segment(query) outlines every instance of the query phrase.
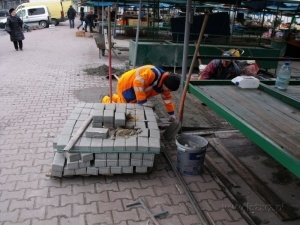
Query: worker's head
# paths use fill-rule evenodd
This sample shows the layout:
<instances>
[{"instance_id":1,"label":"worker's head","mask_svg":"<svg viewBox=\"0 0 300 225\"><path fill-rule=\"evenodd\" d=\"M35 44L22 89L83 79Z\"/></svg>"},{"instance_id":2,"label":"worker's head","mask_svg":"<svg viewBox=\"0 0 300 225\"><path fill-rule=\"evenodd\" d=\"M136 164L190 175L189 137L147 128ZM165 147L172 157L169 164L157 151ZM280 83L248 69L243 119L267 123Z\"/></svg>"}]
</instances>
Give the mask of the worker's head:
<instances>
[{"instance_id":1,"label":"worker's head","mask_svg":"<svg viewBox=\"0 0 300 225\"><path fill-rule=\"evenodd\" d=\"M168 73L168 75L163 82L163 89L166 90L166 89L171 91L175 91L178 90L179 86L180 86L180 82L181 78L180 75L172 73Z\"/></svg>"},{"instance_id":2,"label":"worker's head","mask_svg":"<svg viewBox=\"0 0 300 225\"><path fill-rule=\"evenodd\" d=\"M73 8L71 4L70 7L71 8Z\"/></svg>"},{"instance_id":3,"label":"worker's head","mask_svg":"<svg viewBox=\"0 0 300 225\"><path fill-rule=\"evenodd\" d=\"M14 8L10 8L12 9L9 9L9 14L13 16L16 15L16 12Z\"/></svg>"},{"instance_id":4,"label":"worker's head","mask_svg":"<svg viewBox=\"0 0 300 225\"><path fill-rule=\"evenodd\" d=\"M231 64L232 60L233 59L222 59L222 65L225 67L227 67ZM233 55L230 51L226 51L221 55L224 56L229 57L233 57Z\"/></svg>"}]
</instances>

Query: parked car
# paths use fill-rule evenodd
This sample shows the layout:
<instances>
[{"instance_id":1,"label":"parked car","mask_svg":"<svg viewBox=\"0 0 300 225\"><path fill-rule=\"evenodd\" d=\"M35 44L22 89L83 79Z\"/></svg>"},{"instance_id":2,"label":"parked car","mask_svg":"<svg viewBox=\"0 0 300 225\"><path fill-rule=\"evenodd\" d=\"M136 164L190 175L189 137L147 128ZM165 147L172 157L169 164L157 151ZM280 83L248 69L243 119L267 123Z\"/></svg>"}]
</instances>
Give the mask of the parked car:
<instances>
[{"instance_id":1,"label":"parked car","mask_svg":"<svg viewBox=\"0 0 300 225\"><path fill-rule=\"evenodd\" d=\"M38 6L33 6L23 7L17 10L17 14L23 21L25 23L29 25L35 25L35 24L39 25L44 28L48 27L51 22L51 15L47 7L48 6L42 5ZM7 21L7 18L3 18L5 19L0 20L0 28L4 28Z\"/></svg>"},{"instance_id":2,"label":"parked car","mask_svg":"<svg viewBox=\"0 0 300 225\"><path fill-rule=\"evenodd\" d=\"M0 17L7 17L9 14L9 10L7 9L0 9Z\"/></svg>"}]
</instances>

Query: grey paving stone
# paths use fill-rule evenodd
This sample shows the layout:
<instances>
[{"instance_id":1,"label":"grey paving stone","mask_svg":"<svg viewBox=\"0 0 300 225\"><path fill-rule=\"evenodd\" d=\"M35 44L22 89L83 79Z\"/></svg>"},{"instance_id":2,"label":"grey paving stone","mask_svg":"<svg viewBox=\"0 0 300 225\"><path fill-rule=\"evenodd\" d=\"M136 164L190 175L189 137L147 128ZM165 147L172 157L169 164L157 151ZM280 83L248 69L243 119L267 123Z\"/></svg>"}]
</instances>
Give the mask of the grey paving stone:
<instances>
[{"instance_id":1,"label":"grey paving stone","mask_svg":"<svg viewBox=\"0 0 300 225\"><path fill-rule=\"evenodd\" d=\"M103 148L102 146L103 140L104 139L94 138L93 138L91 142L91 152L96 153L94 154L102 152Z\"/></svg>"},{"instance_id":2,"label":"grey paving stone","mask_svg":"<svg viewBox=\"0 0 300 225\"><path fill-rule=\"evenodd\" d=\"M96 123L97 122L92 122L92 126L95 128L102 128L103 127L103 123L102 122Z\"/></svg>"},{"instance_id":3,"label":"grey paving stone","mask_svg":"<svg viewBox=\"0 0 300 225\"><path fill-rule=\"evenodd\" d=\"M71 153L66 151L64 153L66 159L67 157L67 161L72 162L77 161L81 159L81 157L80 153Z\"/></svg>"},{"instance_id":4,"label":"grey paving stone","mask_svg":"<svg viewBox=\"0 0 300 225\"><path fill-rule=\"evenodd\" d=\"M98 168L102 167L106 167L107 166L106 161L106 159L95 159L94 162L95 167L100 167Z\"/></svg>"},{"instance_id":5,"label":"grey paving stone","mask_svg":"<svg viewBox=\"0 0 300 225\"><path fill-rule=\"evenodd\" d=\"M148 152L149 150L149 139L144 137L138 137L138 141L137 150L139 152Z\"/></svg>"},{"instance_id":6,"label":"grey paving stone","mask_svg":"<svg viewBox=\"0 0 300 225\"><path fill-rule=\"evenodd\" d=\"M122 172L122 168L120 167L111 167L110 170L111 170L111 174L121 174Z\"/></svg>"},{"instance_id":7,"label":"grey paving stone","mask_svg":"<svg viewBox=\"0 0 300 225\"><path fill-rule=\"evenodd\" d=\"M86 131L85 132L86 137L91 138L99 138L103 139L108 138L109 130L106 128L100 128L88 127Z\"/></svg>"},{"instance_id":8,"label":"grey paving stone","mask_svg":"<svg viewBox=\"0 0 300 225\"><path fill-rule=\"evenodd\" d=\"M75 131L75 132L83 125L84 121L82 120L77 120L74 127L73 131Z\"/></svg>"},{"instance_id":9,"label":"grey paving stone","mask_svg":"<svg viewBox=\"0 0 300 225\"><path fill-rule=\"evenodd\" d=\"M63 150L69 142L70 138L70 135L59 135L59 138L58 139L56 148L60 150Z\"/></svg>"},{"instance_id":10,"label":"grey paving stone","mask_svg":"<svg viewBox=\"0 0 300 225\"><path fill-rule=\"evenodd\" d=\"M65 125L62 130L61 133L61 135L67 135L71 136L73 131L74 126L67 126Z\"/></svg>"},{"instance_id":11,"label":"grey paving stone","mask_svg":"<svg viewBox=\"0 0 300 225\"><path fill-rule=\"evenodd\" d=\"M135 172L138 173L146 173L148 168L144 166L136 166L135 168Z\"/></svg>"},{"instance_id":12,"label":"grey paving stone","mask_svg":"<svg viewBox=\"0 0 300 225\"><path fill-rule=\"evenodd\" d=\"M107 158L107 154L105 153L96 153L94 154L95 158L95 159L99 159L106 160Z\"/></svg>"},{"instance_id":13,"label":"grey paving stone","mask_svg":"<svg viewBox=\"0 0 300 225\"><path fill-rule=\"evenodd\" d=\"M133 166L128 166L130 167L122 167L122 173L125 174L132 174L133 172Z\"/></svg>"},{"instance_id":14,"label":"grey paving stone","mask_svg":"<svg viewBox=\"0 0 300 225\"><path fill-rule=\"evenodd\" d=\"M84 168L92 166L91 165L91 161L84 162L81 160L79 160L79 168Z\"/></svg>"},{"instance_id":15,"label":"grey paving stone","mask_svg":"<svg viewBox=\"0 0 300 225\"><path fill-rule=\"evenodd\" d=\"M131 156L130 153L119 153L119 159L130 159Z\"/></svg>"},{"instance_id":16,"label":"grey paving stone","mask_svg":"<svg viewBox=\"0 0 300 225\"><path fill-rule=\"evenodd\" d=\"M126 167L130 166L130 159L119 159L118 161L118 165L121 167L127 166Z\"/></svg>"},{"instance_id":17,"label":"grey paving stone","mask_svg":"<svg viewBox=\"0 0 300 225\"><path fill-rule=\"evenodd\" d=\"M91 112L91 108L88 108L84 107L81 112L81 116L82 114L86 114L89 115Z\"/></svg>"},{"instance_id":18,"label":"grey paving stone","mask_svg":"<svg viewBox=\"0 0 300 225\"><path fill-rule=\"evenodd\" d=\"M126 104L122 104L124 103L120 104L116 104L116 112L125 113L126 113Z\"/></svg>"},{"instance_id":19,"label":"grey paving stone","mask_svg":"<svg viewBox=\"0 0 300 225\"><path fill-rule=\"evenodd\" d=\"M87 174L90 175L98 175L99 174L99 170L96 166L95 168L93 165L91 167L87 167Z\"/></svg>"},{"instance_id":20,"label":"grey paving stone","mask_svg":"<svg viewBox=\"0 0 300 225\"><path fill-rule=\"evenodd\" d=\"M129 151L132 152L137 151L137 137L135 136L131 136L126 139L125 140L125 151Z\"/></svg>"},{"instance_id":21,"label":"grey paving stone","mask_svg":"<svg viewBox=\"0 0 300 225\"><path fill-rule=\"evenodd\" d=\"M81 113L73 113L75 112L71 113L71 114L68 118L68 119L73 120L77 120L79 118L80 114Z\"/></svg>"},{"instance_id":22,"label":"grey paving stone","mask_svg":"<svg viewBox=\"0 0 300 225\"><path fill-rule=\"evenodd\" d=\"M148 133L150 133L149 136L150 137L160 139L160 130L153 129L149 129L150 132Z\"/></svg>"},{"instance_id":23,"label":"grey paving stone","mask_svg":"<svg viewBox=\"0 0 300 225\"><path fill-rule=\"evenodd\" d=\"M132 129L136 126L134 121L126 121L125 124L125 128L130 129Z\"/></svg>"},{"instance_id":24,"label":"grey paving stone","mask_svg":"<svg viewBox=\"0 0 300 225\"><path fill-rule=\"evenodd\" d=\"M138 129L142 129L146 128L146 122L136 122L135 128Z\"/></svg>"},{"instance_id":25,"label":"grey paving stone","mask_svg":"<svg viewBox=\"0 0 300 225\"><path fill-rule=\"evenodd\" d=\"M160 139L156 138L149 138L149 151L151 152L155 152L157 155L160 151L161 146L160 143Z\"/></svg>"},{"instance_id":26,"label":"grey paving stone","mask_svg":"<svg viewBox=\"0 0 300 225\"><path fill-rule=\"evenodd\" d=\"M152 113L153 114L147 113L146 116L146 120L149 122L153 122L157 123L157 120L154 114Z\"/></svg>"},{"instance_id":27,"label":"grey paving stone","mask_svg":"<svg viewBox=\"0 0 300 225\"><path fill-rule=\"evenodd\" d=\"M144 110L145 107L139 104L134 104L135 109Z\"/></svg>"},{"instance_id":28,"label":"grey paving stone","mask_svg":"<svg viewBox=\"0 0 300 225\"><path fill-rule=\"evenodd\" d=\"M114 112L116 109L116 104L105 104L105 110L112 110Z\"/></svg>"},{"instance_id":29,"label":"grey paving stone","mask_svg":"<svg viewBox=\"0 0 300 225\"><path fill-rule=\"evenodd\" d=\"M93 109L100 110L104 110L105 106L105 104L99 103L94 103L93 108Z\"/></svg>"},{"instance_id":30,"label":"grey paving stone","mask_svg":"<svg viewBox=\"0 0 300 225\"><path fill-rule=\"evenodd\" d=\"M57 148L57 143L59 136L59 135L53 138L53 147L54 149Z\"/></svg>"},{"instance_id":31,"label":"grey paving stone","mask_svg":"<svg viewBox=\"0 0 300 225\"><path fill-rule=\"evenodd\" d=\"M81 140L79 146L79 150L81 151L90 152L91 150L91 140L93 139L85 137L81 137Z\"/></svg>"},{"instance_id":32,"label":"grey paving stone","mask_svg":"<svg viewBox=\"0 0 300 225\"><path fill-rule=\"evenodd\" d=\"M154 161L155 160L142 160L142 166L147 167L153 167Z\"/></svg>"},{"instance_id":33,"label":"grey paving stone","mask_svg":"<svg viewBox=\"0 0 300 225\"><path fill-rule=\"evenodd\" d=\"M93 111L91 112L93 116L93 122L97 123L101 123L104 122L104 109L93 109L95 110L91 110Z\"/></svg>"},{"instance_id":34,"label":"grey paving stone","mask_svg":"<svg viewBox=\"0 0 300 225\"><path fill-rule=\"evenodd\" d=\"M136 117L135 115L136 119L136 120L139 124L139 122L145 122L145 118L146 120L145 116L144 111L138 112L140 111L136 111Z\"/></svg>"},{"instance_id":35,"label":"grey paving stone","mask_svg":"<svg viewBox=\"0 0 300 225\"><path fill-rule=\"evenodd\" d=\"M114 139L114 143L113 150L117 152L121 151L125 151L125 138L121 136L117 136L115 140Z\"/></svg>"},{"instance_id":36,"label":"grey paving stone","mask_svg":"<svg viewBox=\"0 0 300 225\"><path fill-rule=\"evenodd\" d=\"M52 163L52 171L55 171L62 172L65 164L65 158L64 153L60 152L56 152Z\"/></svg>"},{"instance_id":37,"label":"grey paving stone","mask_svg":"<svg viewBox=\"0 0 300 225\"><path fill-rule=\"evenodd\" d=\"M157 123L158 122L147 122L147 128L151 130L154 129L159 130Z\"/></svg>"},{"instance_id":38,"label":"grey paving stone","mask_svg":"<svg viewBox=\"0 0 300 225\"><path fill-rule=\"evenodd\" d=\"M114 122L114 110L106 109L105 108L103 115L104 115L103 120L104 124L107 123L113 124Z\"/></svg>"},{"instance_id":39,"label":"grey paving stone","mask_svg":"<svg viewBox=\"0 0 300 225\"><path fill-rule=\"evenodd\" d=\"M53 169L51 172L51 176L58 177L62 177L63 171L53 171Z\"/></svg>"},{"instance_id":40,"label":"grey paving stone","mask_svg":"<svg viewBox=\"0 0 300 225\"><path fill-rule=\"evenodd\" d=\"M64 127L74 127L76 123L76 120L69 119L65 122Z\"/></svg>"},{"instance_id":41,"label":"grey paving stone","mask_svg":"<svg viewBox=\"0 0 300 225\"><path fill-rule=\"evenodd\" d=\"M68 169L78 169L79 167L79 161L71 161L73 162L68 161L68 158L67 161L65 168Z\"/></svg>"},{"instance_id":42,"label":"grey paving stone","mask_svg":"<svg viewBox=\"0 0 300 225\"><path fill-rule=\"evenodd\" d=\"M131 164L130 162L131 166L142 166L142 160L140 159L131 159Z\"/></svg>"},{"instance_id":43,"label":"grey paving stone","mask_svg":"<svg viewBox=\"0 0 300 225\"><path fill-rule=\"evenodd\" d=\"M103 139L102 146L103 151L108 151L113 152L114 140L112 140L109 138L105 139Z\"/></svg>"},{"instance_id":44,"label":"grey paving stone","mask_svg":"<svg viewBox=\"0 0 300 225\"><path fill-rule=\"evenodd\" d=\"M80 106L78 104L72 112L73 113L75 113L80 114L82 109L83 109L84 106ZM84 102L84 104L85 104L85 103Z\"/></svg>"},{"instance_id":45,"label":"grey paving stone","mask_svg":"<svg viewBox=\"0 0 300 225\"><path fill-rule=\"evenodd\" d=\"M142 128L140 133L138 133L138 137L143 137L148 138L149 136L149 129L147 128Z\"/></svg>"},{"instance_id":46,"label":"grey paving stone","mask_svg":"<svg viewBox=\"0 0 300 225\"><path fill-rule=\"evenodd\" d=\"M129 109L135 109L135 104L133 103L126 103L126 108Z\"/></svg>"},{"instance_id":47,"label":"grey paving stone","mask_svg":"<svg viewBox=\"0 0 300 225\"><path fill-rule=\"evenodd\" d=\"M143 154L143 160L150 160L154 161L155 155L156 154Z\"/></svg>"},{"instance_id":48,"label":"grey paving stone","mask_svg":"<svg viewBox=\"0 0 300 225\"><path fill-rule=\"evenodd\" d=\"M107 174L111 174L110 169L110 167L102 167L100 168L99 169L99 174L105 174L103 175Z\"/></svg>"},{"instance_id":49,"label":"grey paving stone","mask_svg":"<svg viewBox=\"0 0 300 225\"><path fill-rule=\"evenodd\" d=\"M108 160L117 160L118 158L118 153L107 153L106 156Z\"/></svg>"},{"instance_id":50,"label":"grey paving stone","mask_svg":"<svg viewBox=\"0 0 300 225\"><path fill-rule=\"evenodd\" d=\"M118 165L118 160L106 160L107 166L110 167L117 167Z\"/></svg>"},{"instance_id":51,"label":"grey paving stone","mask_svg":"<svg viewBox=\"0 0 300 225\"><path fill-rule=\"evenodd\" d=\"M63 172L63 176L71 176L76 175L75 170L76 169L70 169L64 168Z\"/></svg>"},{"instance_id":52,"label":"grey paving stone","mask_svg":"<svg viewBox=\"0 0 300 225\"><path fill-rule=\"evenodd\" d=\"M76 169L75 172L76 175L86 175L87 173L87 169L85 168L78 168L80 169Z\"/></svg>"},{"instance_id":53,"label":"grey paving stone","mask_svg":"<svg viewBox=\"0 0 300 225\"><path fill-rule=\"evenodd\" d=\"M74 109L80 108L84 108L86 104L86 102L79 102L76 106L76 108Z\"/></svg>"},{"instance_id":54,"label":"grey paving stone","mask_svg":"<svg viewBox=\"0 0 300 225\"><path fill-rule=\"evenodd\" d=\"M94 158L94 154L92 153L81 153L81 159L83 162L87 162L93 160Z\"/></svg>"},{"instance_id":55,"label":"grey paving stone","mask_svg":"<svg viewBox=\"0 0 300 225\"><path fill-rule=\"evenodd\" d=\"M71 152L79 152L79 148L81 140L81 138L78 139L78 140L71 149L70 153Z\"/></svg>"},{"instance_id":56,"label":"grey paving stone","mask_svg":"<svg viewBox=\"0 0 300 225\"><path fill-rule=\"evenodd\" d=\"M142 153L131 153L131 158L134 159L142 159L144 154Z\"/></svg>"},{"instance_id":57,"label":"grey paving stone","mask_svg":"<svg viewBox=\"0 0 300 225\"><path fill-rule=\"evenodd\" d=\"M115 115L115 122L114 120L115 127L121 126L125 126L126 119L125 112L124 113L120 112L116 112Z\"/></svg>"},{"instance_id":58,"label":"grey paving stone","mask_svg":"<svg viewBox=\"0 0 300 225\"><path fill-rule=\"evenodd\" d=\"M80 121L84 121L88 118L89 114L80 114L79 118L76 120Z\"/></svg>"},{"instance_id":59,"label":"grey paving stone","mask_svg":"<svg viewBox=\"0 0 300 225\"><path fill-rule=\"evenodd\" d=\"M86 103L84 107L84 108L91 109L93 108L95 103Z\"/></svg>"}]
</instances>

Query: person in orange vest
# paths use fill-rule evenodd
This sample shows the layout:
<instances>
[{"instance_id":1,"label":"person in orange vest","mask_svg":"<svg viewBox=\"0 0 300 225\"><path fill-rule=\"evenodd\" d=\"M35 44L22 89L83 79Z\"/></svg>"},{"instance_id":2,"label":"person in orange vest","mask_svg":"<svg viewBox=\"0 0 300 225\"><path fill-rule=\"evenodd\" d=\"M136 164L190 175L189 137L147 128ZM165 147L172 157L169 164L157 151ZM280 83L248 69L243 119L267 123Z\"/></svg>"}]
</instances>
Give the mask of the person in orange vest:
<instances>
[{"instance_id":1,"label":"person in orange vest","mask_svg":"<svg viewBox=\"0 0 300 225\"><path fill-rule=\"evenodd\" d=\"M175 117L174 104L172 98L171 92L179 89L181 77L177 74L166 72L162 69L158 67L151 65L146 65L128 71L123 74L118 81L117 88L117 94L113 94L112 99L112 103L137 103L144 106L153 108L153 104L147 99L154 96L160 94L163 100L171 122L177 118ZM101 103L110 103L110 97L106 95L102 99Z\"/></svg>"}]
</instances>

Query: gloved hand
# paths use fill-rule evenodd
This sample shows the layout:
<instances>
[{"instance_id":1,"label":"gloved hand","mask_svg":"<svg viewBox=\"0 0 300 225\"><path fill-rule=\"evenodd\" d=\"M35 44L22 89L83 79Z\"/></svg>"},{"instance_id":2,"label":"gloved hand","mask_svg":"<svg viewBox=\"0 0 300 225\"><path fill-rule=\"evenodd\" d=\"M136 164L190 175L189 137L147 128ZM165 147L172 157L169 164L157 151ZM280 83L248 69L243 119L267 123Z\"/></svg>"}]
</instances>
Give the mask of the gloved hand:
<instances>
[{"instance_id":1,"label":"gloved hand","mask_svg":"<svg viewBox=\"0 0 300 225\"><path fill-rule=\"evenodd\" d=\"M170 115L169 118L170 123L171 122L176 120L176 116L174 115Z\"/></svg>"},{"instance_id":2,"label":"gloved hand","mask_svg":"<svg viewBox=\"0 0 300 225\"><path fill-rule=\"evenodd\" d=\"M143 104L142 105L142 106L147 107L154 109L155 108L153 103L150 101L148 101Z\"/></svg>"}]
</instances>

